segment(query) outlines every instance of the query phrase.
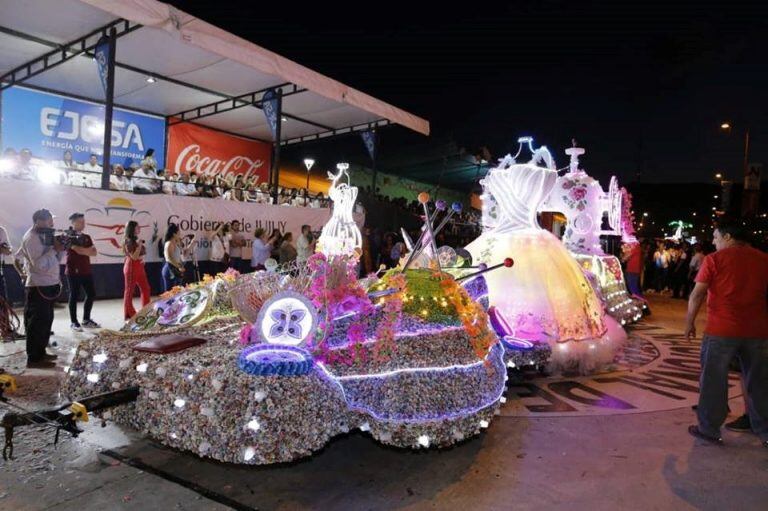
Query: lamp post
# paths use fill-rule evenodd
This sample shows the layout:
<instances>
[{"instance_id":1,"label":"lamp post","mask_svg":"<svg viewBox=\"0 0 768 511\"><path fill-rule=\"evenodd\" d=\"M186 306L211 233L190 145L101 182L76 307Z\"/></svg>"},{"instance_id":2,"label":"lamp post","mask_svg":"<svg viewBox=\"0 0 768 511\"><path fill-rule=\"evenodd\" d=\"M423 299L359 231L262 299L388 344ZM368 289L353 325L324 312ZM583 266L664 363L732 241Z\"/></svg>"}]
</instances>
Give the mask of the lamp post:
<instances>
[{"instance_id":1,"label":"lamp post","mask_svg":"<svg viewBox=\"0 0 768 511\"><path fill-rule=\"evenodd\" d=\"M349 166L349 163L343 162L339 162L341 163L337 163L336 167L340 172L344 172L348 170Z\"/></svg>"},{"instance_id":2,"label":"lamp post","mask_svg":"<svg viewBox=\"0 0 768 511\"><path fill-rule=\"evenodd\" d=\"M307 170L307 174L306 187L307 194L309 193L310 173L310 171L315 162L315 160L311 158L304 158L303 162Z\"/></svg>"}]
</instances>

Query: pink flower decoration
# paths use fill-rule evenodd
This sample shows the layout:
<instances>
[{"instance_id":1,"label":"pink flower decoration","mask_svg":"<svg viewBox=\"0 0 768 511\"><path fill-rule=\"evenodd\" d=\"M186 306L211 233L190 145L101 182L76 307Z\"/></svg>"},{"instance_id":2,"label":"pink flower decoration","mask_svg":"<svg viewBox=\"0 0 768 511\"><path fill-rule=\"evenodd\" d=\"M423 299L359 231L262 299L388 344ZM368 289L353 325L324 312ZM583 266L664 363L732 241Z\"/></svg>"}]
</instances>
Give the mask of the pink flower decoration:
<instances>
[{"instance_id":1,"label":"pink flower decoration","mask_svg":"<svg viewBox=\"0 0 768 511\"><path fill-rule=\"evenodd\" d=\"M575 187L570 191L570 195L572 199L578 201L583 199L586 197L587 193L586 189L583 187Z\"/></svg>"},{"instance_id":2,"label":"pink flower decoration","mask_svg":"<svg viewBox=\"0 0 768 511\"><path fill-rule=\"evenodd\" d=\"M247 324L240 330L239 340L242 345L250 344L251 340L251 331L254 325Z\"/></svg>"}]
</instances>

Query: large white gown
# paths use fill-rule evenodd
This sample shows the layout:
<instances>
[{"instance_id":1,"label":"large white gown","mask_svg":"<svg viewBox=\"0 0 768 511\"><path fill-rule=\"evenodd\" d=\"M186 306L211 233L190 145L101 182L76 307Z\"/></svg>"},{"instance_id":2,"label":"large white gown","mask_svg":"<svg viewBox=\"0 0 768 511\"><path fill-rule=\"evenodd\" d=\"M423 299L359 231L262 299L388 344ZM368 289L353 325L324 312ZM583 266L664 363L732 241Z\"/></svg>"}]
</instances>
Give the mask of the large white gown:
<instances>
[{"instance_id":1,"label":"large white gown","mask_svg":"<svg viewBox=\"0 0 768 511\"><path fill-rule=\"evenodd\" d=\"M600 301L575 260L555 236L537 225L537 210L551 191L557 178L555 169L538 166L535 162L518 164L509 155L483 179L484 233L466 247L475 261L492 265L500 263L507 257L512 257L516 263L512 269L502 268L486 275L491 307L508 338L536 343L547 342L552 348L551 367L552 371L577 370L584 373L611 362L626 337L622 329L610 317L605 315Z\"/></svg>"},{"instance_id":2,"label":"large white gown","mask_svg":"<svg viewBox=\"0 0 768 511\"><path fill-rule=\"evenodd\" d=\"M358 192L357 187L351 186L347 183L337 183L344 173L343 171L335 175L329 173L329 177L333 182L329 190L329 196L333 203L331 217L322 229L317 248L328 257L354 254L356 249L360 249L362 245L362 238L360 230L354 220L353 212Z\"/></svg>"}]
</instances>

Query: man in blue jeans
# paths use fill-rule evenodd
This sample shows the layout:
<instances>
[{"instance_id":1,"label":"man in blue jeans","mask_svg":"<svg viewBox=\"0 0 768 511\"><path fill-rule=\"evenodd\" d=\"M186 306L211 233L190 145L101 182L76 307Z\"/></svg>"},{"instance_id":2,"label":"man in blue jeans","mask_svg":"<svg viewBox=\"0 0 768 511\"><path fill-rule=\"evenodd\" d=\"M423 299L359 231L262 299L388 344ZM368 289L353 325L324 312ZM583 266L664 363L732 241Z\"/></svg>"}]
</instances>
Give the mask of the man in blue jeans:
<instances>
[{"instance_id":1,"label":"man in blue jeans","mask_svg":"<svg viewBox=\"0 0 768 511\"><path fill-rule=\"evenodd\" d=\"M707 321L702 341L701 360L700 395L697 409L698 425L689 426L689 434L712 443L721 444L720 429L728 413L728 371L732 359L738 358L746 385L746 406L752 431L759 436L764 446L768 446L768 255L747 245L747 229L740 223L723 221L714 230L714 241L717 251L705 257L696 279L696 284L689 300L685 334L688 340L696 335L695 320L705 297L707 301Z\"/></svg>"}]
</instances>

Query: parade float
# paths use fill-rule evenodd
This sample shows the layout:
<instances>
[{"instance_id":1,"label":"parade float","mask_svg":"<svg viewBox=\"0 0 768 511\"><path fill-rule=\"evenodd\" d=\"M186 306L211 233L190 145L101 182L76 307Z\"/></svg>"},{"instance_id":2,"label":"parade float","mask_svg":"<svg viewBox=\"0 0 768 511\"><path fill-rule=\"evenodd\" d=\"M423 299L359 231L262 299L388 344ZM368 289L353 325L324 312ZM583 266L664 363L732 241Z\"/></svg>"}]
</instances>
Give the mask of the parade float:
<instances>
[{"instance_id":1,"label":"parade float","mask_svg":"<svg viewBox=\"0 0 768 511\"><path fill-rule=\"evenodd\" d=\"M553 192L558 180L558 174L551 155L545 146L535 150L530 136L519 139L520 148L515 156L508 155L480 181L483 187L483 233L466 247L475 263L490 266L498 265L507 254L513 254L520 271L494 273L485 277L489 307L489 319L509 355L549 350L548 369L554 372L589 372L611 363L626 338L624 331L612 317L605 314L602 303L579 264L555 236L538 225L537 214L542 204ZM516 163L526 146L533 156L527 163Z\"/></svg>"},{"instance_id":2,"label":"parade float","mask_svg":"<svg viewBox=\"0 0 768 511\"><path fill-rule=\"evenodd\" d=\"M224 462L251 464L290 462L321 449L333 437L359 428L383 444L405 448L445 447L473 436L488 426L504 398L506 371L503 349L484 308L471 298L461 281L442 269L437 259L422 267L407 265L359 280L356 269L361 237L349 215L357 190L340 181L342 172L332 177L331 198L336 201L332 217L318 241L322 249L302 265L292 264L268 271L244 275L229 272L183 288L177 288L149 304L117 332L105 332L79 345L61 393L70 399L94 405L105 417L133 428L168 446ZM490 273L514 273L510 258L495 267L468 274L464 281ZM120 406L108 406L88 396L119 396ZM426 243L420 238L410 256L416 260ZM68 431L77 430L70 413Z\"/></svg>"},{"instance_id":3,"label":"parade float","mask_svg":"<svg viewBox=\"0 0 768 511\"><path fill-rule=\"evenodd\" d=\"M555 211L563 213L567 221L562 240L568 250L585 271L590 272L594 277L590 277L598 295L602 299L606 312L623 325L632 323L642 318L643 302L632 297L628 292L620 261L617 257L605 253L600 242L600 235L623 235L623 199L625 195L619 187L615 176L611 178L608 192L604 191L599 182L579 167L579 156L585 154L585 149L578 147L572 147L565 150L570 159L569 170L563 175L558 177L551 193L546 201L541 205L540 211Z\"/></svg>"}]
</instances>

